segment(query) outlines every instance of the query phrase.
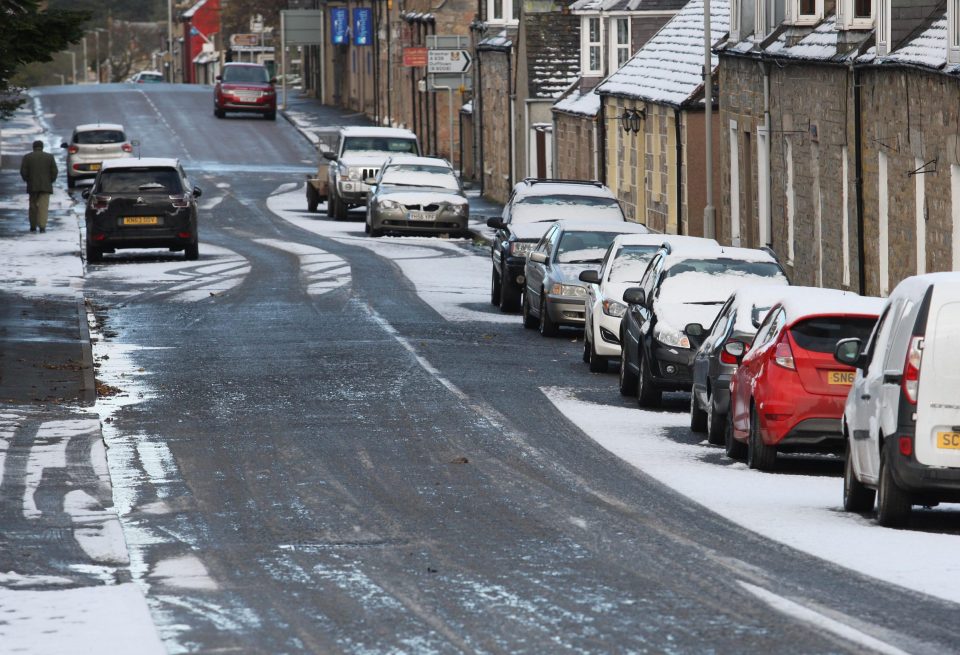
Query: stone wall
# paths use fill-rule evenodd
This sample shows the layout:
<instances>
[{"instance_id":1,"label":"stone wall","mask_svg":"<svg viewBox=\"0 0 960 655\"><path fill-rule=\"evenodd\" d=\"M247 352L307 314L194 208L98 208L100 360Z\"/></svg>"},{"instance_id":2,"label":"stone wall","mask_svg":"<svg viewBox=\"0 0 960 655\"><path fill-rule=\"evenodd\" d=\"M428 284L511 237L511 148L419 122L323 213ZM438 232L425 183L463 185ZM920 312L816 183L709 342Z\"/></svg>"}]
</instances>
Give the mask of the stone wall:
<instances>
[{"instance_id":1,"label":"stone wall","mask_svg":"<svg viewBox=\"0 0 960 655\"><path fill-rule=\"evenodd\" d=\"M596 154L594 136L595 120L587 117L554 112L554 135L555 177L565 179L582 179L589 180L598 178L595 163Z\"/></svg>"},{"instance_id":2,"label":"stone wall","mask_svg":"<svg viewBox=\"0 0 960 655\"><path fill-rule=\"evenodd\" d=\"M511 191L510 169L511 163L511 148L509 119L510 111L509 85L512 78L508 65L512 65L512 58L505 52L489 50L482 50L478 52L479 64L482 68L482 86L479 92L479 106L474 106L474 119L480 122L480 137L482 141L483 155L482 168L484 195L495 202L506 203Z\"/></svg>"}]
</instances>

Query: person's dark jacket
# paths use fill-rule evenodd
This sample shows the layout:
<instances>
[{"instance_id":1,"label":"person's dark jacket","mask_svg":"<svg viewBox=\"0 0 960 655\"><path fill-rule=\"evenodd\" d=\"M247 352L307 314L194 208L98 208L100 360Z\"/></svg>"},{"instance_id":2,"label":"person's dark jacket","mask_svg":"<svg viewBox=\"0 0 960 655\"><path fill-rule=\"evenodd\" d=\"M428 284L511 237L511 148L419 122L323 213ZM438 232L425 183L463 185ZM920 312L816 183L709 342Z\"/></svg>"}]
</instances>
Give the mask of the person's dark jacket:
<instances>
[{"instance_id":1,"label":"person's dark jacket","mask_svg":"<svg viewBox=\"0 0 960 655\"><path fill-rule=\"evenodd\" d=\"M58 171L54 156L40 149L35 148L32 152L24 156L22 160L20 172L22 178L26 183L28 193L53 193L53 181L57 179Z\"/></svg>"}]
</instances>

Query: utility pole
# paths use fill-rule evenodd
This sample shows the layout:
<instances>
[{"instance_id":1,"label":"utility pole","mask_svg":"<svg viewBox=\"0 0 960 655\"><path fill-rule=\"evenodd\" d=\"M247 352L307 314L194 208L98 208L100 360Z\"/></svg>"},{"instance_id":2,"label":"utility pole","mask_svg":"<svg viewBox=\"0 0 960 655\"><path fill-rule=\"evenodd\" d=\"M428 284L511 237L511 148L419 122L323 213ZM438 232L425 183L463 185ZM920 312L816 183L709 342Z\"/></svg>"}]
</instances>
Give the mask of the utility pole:
<instances>
[{"instance_id":1,"label":"utility pole","mask_svg":"<svg viewBox=\"0 0 960 655\"><path fill-rule=\"evenodd\" d=\"M704 209L703 237L708 238L715 238L715 231L716 212L714 205L713 190L713 134L712 126L713 105L713 81L712 68L711 5L710 0L704 0L704 77L705 115L706 199L706 205Z\"/></svg>"},{"instance_id":2,"label":"utility pole","mask_svg":"<svg viewBox=\"0 0 960 655\"><path fill-rule=\"evenodd\" d=\"M95 36L95 64L96 68L97 84L101 83L100 53L99 48L99 38L100 28L96 28L94 32Z\"/></svg>"},{"instance_id":3,"label":"utility pole","mask_svg":"<svg viewBox=\"0 0 960 655\"><path fill-rule=\"evenodd\" d=\"M69 54L71 58L71 83L75 85L77 84L76 54L73 50L68 50L66 54Z\"/></svg>"},{"instance_id":4,"label":"utility pole","mask_svg":"<svg viewBox=\"0 0 960 655\"><path fill-rule=\"evenodd\" d=\"M108 11L107 28L107 81L108 83L113 81L112 54L112 33L113 29L112 24L112 10Z\"/></svg>"},{"instance_id":5,"label":"utility pole","mask_svg":"<svg viewBox=\"0 0 960 655\"><path fill-rule=\"evenodd\" d=\"M174 83L173 50L173 0L168 0L168 22L167 57L166 56L169 75L169 82Z\"/></svg>"},{"instance_id":6,"label":"utility pole","mask_svg":"<svg viewBox=\"0 0 960 655\"><path fill-rule=\"evenodd\" d=\"M83 39L83 79L83 83L88 83L88 71L89 65L87 45L87 35L85 32Z\"/></svg>"}]
</instances>

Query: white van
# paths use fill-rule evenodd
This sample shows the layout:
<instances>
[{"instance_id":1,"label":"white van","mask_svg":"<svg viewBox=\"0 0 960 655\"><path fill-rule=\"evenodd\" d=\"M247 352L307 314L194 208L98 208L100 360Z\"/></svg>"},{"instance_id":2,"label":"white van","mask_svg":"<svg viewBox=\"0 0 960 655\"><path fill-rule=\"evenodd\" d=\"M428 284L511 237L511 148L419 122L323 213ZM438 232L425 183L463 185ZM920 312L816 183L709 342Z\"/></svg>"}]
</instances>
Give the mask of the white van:
<instances>
[{"instance_id":1,"label":"white van","mask_svg":"<svg viewBox=\"0 0 960 655\"><path fill-rule=\"evenodd\" d=\"M843 428L847 446L844 479L844 509L856 512L871 511L878 491L877 516L880 525L895 527L906 525L913 505L934 505L940 502L960 502L960 273L936 273L909 278L900 283L890 296L874 330L864 347L857 338L839 341L834 355L839 362L858 367L857 374L845 405Z\"/></svg>"}]
</instances>

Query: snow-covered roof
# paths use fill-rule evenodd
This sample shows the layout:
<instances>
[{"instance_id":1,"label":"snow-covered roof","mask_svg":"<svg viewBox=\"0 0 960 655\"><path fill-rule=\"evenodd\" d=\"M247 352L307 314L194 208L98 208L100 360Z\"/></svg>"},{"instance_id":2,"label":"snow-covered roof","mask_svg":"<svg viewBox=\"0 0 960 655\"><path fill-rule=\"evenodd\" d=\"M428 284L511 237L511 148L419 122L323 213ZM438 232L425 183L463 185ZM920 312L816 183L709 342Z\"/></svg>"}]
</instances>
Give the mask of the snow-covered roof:
<instances>
[{"instance_id":1,"label":"snow-covered roof","mask_svg":"<svg viewBox=\"0 0 960 655\"><path fill-rule=\"evenodd\" d=\"M557 12L545 12L541 13L524 13L523 20L529 93L529 98L544 99L558 99L570 85L579 78L580 68L580 19L574 15Z\"/></svg>"},{"instance_id":2,"label":"snow-covered roof","mask_svg":"<svg viewBox=\"0 0 960 655\"><path fill-rule=\"evenodd\" d=\"M80 132L102 130L108 130L123 131L124 129L121 124L107 123L92 123L90 124L82 124L75 127L75 132Z\"/></svg>"},{"instance_id":3,"label":"snow-covered roof","mask_svg":"<svg viewBox=\"0 0 960 655\"><path fill-rule=\"evenodd\" d=\"M599 94L619 96L678 107L697 101L701 104L702 72L704 57L704 0L692 0L669 21L625 64L596 87ZM729 0L711 0L711 45L723 38L729 30ZM719 59L713 54L712 65L715 70Z\"/></svg>"},{"instance_id":4,"label":"snow-covered roof","mask_svg":"<svg viewBox=\"0 0 960 655\"><path fill-rule=\"evenodd\" d=\"M814 27L781 26L775 34L765 42L759 43L750 35L745 35L741 41L727 43L721 48L724 52L734 54L746 54L775 57L775 58L833 63L846 63L860 54L860 48L872 38L872 31L859 31L837 30L836 15L830 14Z\"/></svg>"},{"instance_id":5,"label":"snow-covered roof","mask_svg":"<svg viewBox=\"0 0 960 655\"><path fill-rule=\"evenodd\" d=\"M861 296L853 292L813 287L786 287L783 292L783 296L778 304L786 311L787 321L791 323L799 319L810 316L833 315L854 315L879 316L885 302L883 298Z\"/></svg>"},{"instance_id":6,"label":"snow-covered roof","mask_svg":"<svg viewBox=\"0 0 960 655\"><path fill-rule=\"evenodd\" d=\"M478 49L507 49L513 46L512 40L506 29L504 29L497 33L481 40L478 44Z\"/></svg>"},{"instance_id":7,"label":"snow-covered roof","mask_svg":"<svg viewBox=\"0 0 960 655\"><path fill-rule=\"evenodd\" d=\"M552 107L553 111L594 118L599 112L601 105L601 99L594 88L584 92L577 87L570 92L559 99Z\"/></svg>"},{"instance_id":8,"label":"snow-covered roof","mask_svg":"<svg viewBox=\"0 0 960 655\"><path fill-rule=\"evenodd\" d=\"M408 129L397 128L354 126L341 128L341 135L346 136L369 137L404 138L415 139L416 135Z\"/></svg>"},{"instance_id":9,"label":"snow-covered roof","mask_svg":"<svg viewBox=\"0 0 960 655\"><path fill-rule=\"evenodd\" d=\"M960 74L960 66L947 63L948 29L948 19L945 11L941 9L933 16L928 24L889 55L878 58L874 47L860 59L860 63L881 65L888 64L902 64L918 66L941 71L948 74Z\"/></svg>"},{"instance_id":10,"label":"snow-covered roof","mask_svg":"<svg viewBox=\"0 0 960 655\"><path fill-rule=\"evenodd\" d=\"M127 168L136 168L147 167L151 168L166 167L176 167L178 164L178 159L174 158L159 158L155 157L141 158L130 158L109 159L102 162L101 170L105 170Z\"/></svg>"},{"instance_id":11,"label":"snow-covered roof","mask_svg":"<svg viewBox=\"0 0 960 655\"><path fill-rule=\"evenodd\" d=\"M577 0L568 6L571 12L605 12L650 11L675 11L681 8L687 0Z\"/></svg>"}]
</instances>

